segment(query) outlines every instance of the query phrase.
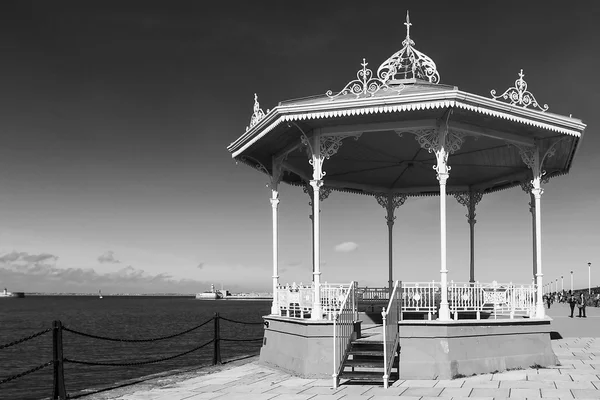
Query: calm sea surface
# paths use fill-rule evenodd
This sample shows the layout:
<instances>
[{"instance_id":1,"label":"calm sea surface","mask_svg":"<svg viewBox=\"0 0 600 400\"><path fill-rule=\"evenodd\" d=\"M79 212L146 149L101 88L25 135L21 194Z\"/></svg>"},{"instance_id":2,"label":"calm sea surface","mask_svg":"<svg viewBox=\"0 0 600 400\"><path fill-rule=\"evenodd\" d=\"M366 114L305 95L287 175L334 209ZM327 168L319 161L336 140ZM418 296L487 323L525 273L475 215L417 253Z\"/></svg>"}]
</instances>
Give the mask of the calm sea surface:
<instances>
[{"instance_id":1,"label":"calm sea surface","mask_svg":"<svg viewBox=\"0 0 600 400\"><path fill-rule=\"evenodd\" d=\"M91 334L119 338L142 339L169 335L184 331L208 320L217 312L223 317L238 321L261 322L261 317L269 313L271 303L267 301L235 300L202 301L187 297L116 297L106 296L102 299L90 296L32 296L21 299L0 299L0 346L13 341L51 327L54 320L60 320L65 327ZM63 332L64 357L74 360L113 363L123 363L149 360L172 356L192 349L213 339L214 325L212 321L203 327L176 338L146 343L131 343L104 341L79 336L69 332ZM121 367L93 366L66 363L64 369L67 393L74 394L90 388L109 387L120 381L180 368L208 365L212 362L213 344L173 360L148 365ZM38 366L52 360L52 331L26 342L0 350L0 380ZM0 386L0 399L40 399L52 396L52 365L43 369ZM264 326L235 324L221 319L220 324L221 337L241 339L262 338ZM221 351L223 360L247 354L258 354L262 342L221 342Z\"/></svg>"}]
</instances>

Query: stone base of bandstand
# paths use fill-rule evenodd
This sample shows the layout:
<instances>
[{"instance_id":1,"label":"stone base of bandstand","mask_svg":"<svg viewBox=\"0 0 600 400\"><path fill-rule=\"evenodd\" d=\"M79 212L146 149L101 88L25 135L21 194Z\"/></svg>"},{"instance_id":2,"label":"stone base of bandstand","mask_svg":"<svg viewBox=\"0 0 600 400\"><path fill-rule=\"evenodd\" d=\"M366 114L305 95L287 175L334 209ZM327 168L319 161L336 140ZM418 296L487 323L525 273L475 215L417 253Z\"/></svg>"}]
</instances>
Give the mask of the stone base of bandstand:
<instances>
[{"instance_id":1,"label":"stone base of bandstand","mask_svg":"<svg viewBox=\"0 0 600 400\"><path fill-rule=\"evenodd\" d=\"M443 322L435 321L403 321L399 323L401 352L400 359L400 379L449 379L477 374L500 372L513 369L526 369L535 365L543 367L557 365L558 360L551 348L551 318L533 319L463 320Z\"/></svg>"},{"instance_id":2,"label":"stone base of bandstand","mask_svg":"<svg viewBox=\"0 0 600 400\"><path fill-rule=\"evenodd\" d=\"M333 371L333 321L321 321L306 319L296 319L269 315L263 317L265 324L263 343L260 353L259 364L272 367L303 378L331 378Z\"/></svg>"}]
</instances>

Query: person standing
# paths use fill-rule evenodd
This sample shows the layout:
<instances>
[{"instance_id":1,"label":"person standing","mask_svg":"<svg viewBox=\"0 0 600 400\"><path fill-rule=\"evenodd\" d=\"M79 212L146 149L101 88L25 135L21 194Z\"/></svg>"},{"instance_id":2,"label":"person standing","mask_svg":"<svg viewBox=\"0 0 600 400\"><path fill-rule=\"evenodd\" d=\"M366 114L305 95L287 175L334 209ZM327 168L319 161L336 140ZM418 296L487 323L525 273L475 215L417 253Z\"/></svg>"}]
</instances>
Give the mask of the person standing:
<instances>
[{"instance_id":1,"label":"person standing","mask_svg":"<svg viewBox=\"0 0 600 400\"><path fill-rule=\"evenodd\" d=\"M584 293L582 292L581 292L578 298L577 304L579 308L579 313L578 317L581 317L586 318L586 300L587 300Z\"/></svg>"},{"instance_id":2,"label":"person standing","mask_svg":"<svg viewBox=\"0 0 600 400\"><path fill-rule=\"evenodd\" d=\"M572 292L573 291L569 291L569 294L567 298L568 303L569 303L571 314L570 313L570 318L573 318L574 313L574 309L577 301L575 297Z\"/></svg>"}]
</instances>

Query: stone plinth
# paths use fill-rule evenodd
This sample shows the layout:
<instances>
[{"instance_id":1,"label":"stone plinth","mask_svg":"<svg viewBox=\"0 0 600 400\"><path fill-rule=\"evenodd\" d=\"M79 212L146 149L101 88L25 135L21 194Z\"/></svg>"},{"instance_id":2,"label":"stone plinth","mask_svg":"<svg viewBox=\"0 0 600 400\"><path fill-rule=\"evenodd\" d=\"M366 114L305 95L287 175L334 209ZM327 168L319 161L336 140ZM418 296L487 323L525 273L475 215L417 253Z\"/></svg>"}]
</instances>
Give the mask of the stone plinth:
<instances>
[{"instance_id":1,"label":"stone plinth","mask_svg":"<svg viewBox=\"0 0 600 400\"><path fill-rule=\"evenodd\" d=\"M464 320L443 322L435 321L403 321L399 322L401 351L400 362L400 379L450 379L455 377L494 372L500 372L512 369L527 369L534 365L545 366L556 365L558 361L552 350L550 336L551 318L541 319Z\"/></svg>"},{"instance_id":2,"label":"stone plinth","mask_svg":"<svg viewBox=\"0 0 600 400\"><path fill-rule=\"evenodd\" d=\"M272 316L264 316L265 328L263 343L260 353L260 364L271 366L300 377L311 378L331 378L333 371L333 321L318 321Z\"/></svg>"}]
</instances>

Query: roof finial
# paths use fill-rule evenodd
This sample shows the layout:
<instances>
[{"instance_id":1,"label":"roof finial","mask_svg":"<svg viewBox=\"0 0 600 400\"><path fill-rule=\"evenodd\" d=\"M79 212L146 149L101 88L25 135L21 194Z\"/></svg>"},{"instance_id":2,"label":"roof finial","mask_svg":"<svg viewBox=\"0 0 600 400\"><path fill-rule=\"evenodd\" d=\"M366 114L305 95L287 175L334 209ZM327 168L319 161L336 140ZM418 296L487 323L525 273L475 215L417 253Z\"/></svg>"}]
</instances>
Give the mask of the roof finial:
<instances>
[{"instance_id":1,"label":"roof finial","mask_svg":"<svg viewBox=\"0 0 600 400\"><path fill-rule=\"evenodd\" d=\"M412 24L410 23L409 16L409 11L407 10L406 18L406 22L404 24L408 28L406 28L407 30L406 39L408 43L410 40L410 27Z\"/></svg>"},{"instance_id":2,"label":"roof finial","mask_svg":"<svg viewBox=\"0 0 600 400\"><path fill-rule=\"evenodd\" d=\"M500 95L496 96L496 90L491 90L492 98L498 100L500 99L509 101L511 105L519 105L525 108L531 105L534 108L536 108L543 112L548 111L548 105L544 103L543 107L539 105L533 94L527 90L527 84L524 78L523 70L522 68L518 74L519 78L515 82L515 86L508 88L505 92Z\"/></svg>"},{"instance_id":3,"label":"roof finial","mask_svg":"<svg viewBox=\"0 0 600 400\"><path fill-rule=\"evenodd\" d=\"M266 114L260 107L258 100L257 94L255 92L254 97L254 102L253 111L254 111L251 117L250 126L246 127L246 131L247 131L252 128L260 122L266 115ZM267 114L269 112L268 108L267 110Z\"/></svg>"},{"instance_id":4,"label":"roof finial","mask_svg":"<svg viewBox=\"0 0 600 400\"><path fill-rule=\"evenodd\" d=\"M410 27L412 26L409 15L409 11L407 10L405 26L406 26L406 37L402 42L402 49L394 54L380 65L377 74L378 78L387 85L391 81L413 81L417 79L428 81L435 84L439 83L440 77L435 64L433 60L413 47L415 43L410 37Z\"/></svg>"}]
</instances>

